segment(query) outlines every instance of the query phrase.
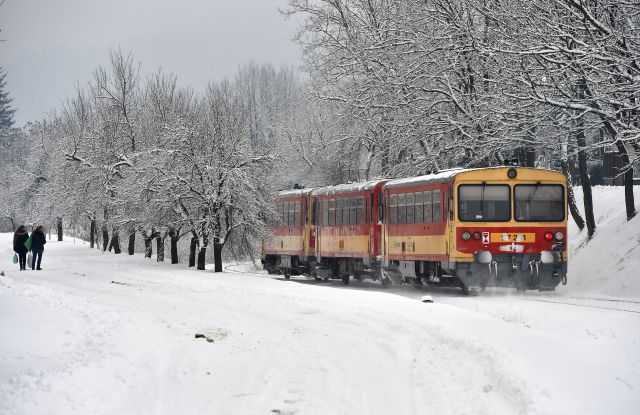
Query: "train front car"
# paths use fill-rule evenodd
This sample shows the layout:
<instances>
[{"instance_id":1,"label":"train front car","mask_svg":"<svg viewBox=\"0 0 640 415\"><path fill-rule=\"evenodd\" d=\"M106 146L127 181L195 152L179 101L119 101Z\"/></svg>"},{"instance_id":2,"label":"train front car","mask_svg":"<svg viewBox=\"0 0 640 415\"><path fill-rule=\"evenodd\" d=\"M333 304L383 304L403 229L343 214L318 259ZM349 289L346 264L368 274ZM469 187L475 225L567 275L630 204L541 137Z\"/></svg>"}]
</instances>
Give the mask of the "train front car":
<instances>
[{"instance_id":1,"label":"train front car","mask_svg":"<svg viewBox=\"0 0 640 415\"><path fill-rule=\"evenodd\" d=\"M420 177L390 181L383 187L386 209L383 242L383 276L397 282L443 286L460 286L466 293L470 289L491 286L515 287L519 289L553 290L562 281L566 280L567 268L567 222L566 179L563 174L548 170L526 168L501 167L481 169L456 169Z\"/></svg>"},{"instance_id":2,"label":"train front car","mask_svg":"<svg viewBox=\"0 0 640 415\"><path fill-rule=\"evenodd\" d=\"M270 224L273 235L270 239L263 241L261 261L265 270L272 274L283 274L287 279L292 275L298 275L310 272L310 263L313 263L313 236L313 230L310 223L311 209L310 201L312 189L298 189L280 192L273 203L276 211L276 218Z\"/></svg>"},{"instance_id":3,"label":"train front car","mask_svg":"<svg viewBox=\"0 0 640 415\"><path fill-rule=\"evenodd\" d=\"M542 169L507 167L466 171L456 175L454 182L453 216L449 260L443 265L455 274L465 286L470 288L492 286L515 287L521 290L529 289L552 290L561 282L566 282L567 270L567 179L562 173Z\"/></svg>"}]
</instances>

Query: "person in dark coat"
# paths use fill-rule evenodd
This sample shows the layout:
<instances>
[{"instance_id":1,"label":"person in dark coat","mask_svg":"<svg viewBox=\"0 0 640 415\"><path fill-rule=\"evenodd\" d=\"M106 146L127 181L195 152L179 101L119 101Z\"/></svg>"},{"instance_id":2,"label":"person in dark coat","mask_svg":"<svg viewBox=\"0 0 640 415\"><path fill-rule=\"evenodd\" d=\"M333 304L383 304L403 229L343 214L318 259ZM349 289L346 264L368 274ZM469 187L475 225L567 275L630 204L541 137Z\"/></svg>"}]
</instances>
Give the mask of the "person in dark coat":
<instances>
[{"instance_id":1,"label":"person in dark coat","mask_svg":"<svg viewBox=\"0 0 640 415\"><path fill-rule=\"evenodd\" d=\"M19 260L20 270L26 270L26 259L28 250L24 244L27 240L29 236L25 226L21 225L14 233L13 244L13 250L18 254Z\"/></svg>"},{"instance_id":2,"label":"person in dark coat","mask_svg":"<svg viewBox=\"0 0 640 415\"><path fill-rule=\"evenodd\" d=\"M41 262L45 243L46 245L46 240L43 226L38 226L32 234L32 243L31 250L33 254L32 257L32 270L34 269L41 270ZM36 257L37 259L37 269L36 266Z\"/></svg>"}]
</instances>

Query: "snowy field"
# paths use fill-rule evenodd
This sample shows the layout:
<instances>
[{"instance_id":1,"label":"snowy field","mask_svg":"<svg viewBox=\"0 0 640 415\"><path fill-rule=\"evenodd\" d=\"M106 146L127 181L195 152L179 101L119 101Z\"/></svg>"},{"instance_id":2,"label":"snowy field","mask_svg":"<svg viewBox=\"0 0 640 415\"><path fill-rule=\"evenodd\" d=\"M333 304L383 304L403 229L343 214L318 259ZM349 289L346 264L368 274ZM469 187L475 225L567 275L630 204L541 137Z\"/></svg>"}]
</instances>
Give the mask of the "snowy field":
<instances>
[{"instance_id":1,"label":"snowy field","mask_svg":"<svg viewBox=\"0 0 640 415\"><path fill-rule=\"evenodd\" d=\"M347 288L339 282L319 283L302 279L287 281L239 266L220 274L189 270L183 265L163 264L137 256L104 254L72 239L46 244L42 271L19 271L11 262L11 234L0 234L0 268L7 274L0 278L0 414L490 414L637 414L640 407L640 297L610 288L601 296L595 285L601 276L569 277L569 284L556 293L529 292L521 296L510 290L491 290L477 297L462 297L458 290L434 290L432 305L418 301L424 293L407 286L384 289L372 282L355 282ZM614 217L610 226L621 226Z\"/></svg>"}]
</instances>

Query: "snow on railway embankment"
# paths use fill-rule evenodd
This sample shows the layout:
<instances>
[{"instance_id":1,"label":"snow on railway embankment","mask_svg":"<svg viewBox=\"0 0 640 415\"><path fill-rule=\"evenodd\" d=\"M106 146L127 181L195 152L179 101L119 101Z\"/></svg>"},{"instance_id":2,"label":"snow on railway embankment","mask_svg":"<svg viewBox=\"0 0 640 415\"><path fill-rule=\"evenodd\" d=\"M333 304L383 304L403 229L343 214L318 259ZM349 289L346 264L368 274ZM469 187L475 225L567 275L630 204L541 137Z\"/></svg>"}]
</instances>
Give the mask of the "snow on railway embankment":
<instances>
[{"instance_id":1,"label":"snow on railway embankment","mask_svg":"<svg viewBox=\"0 0 640 415\"><path fill-rule=\"evenodd\" d=\"M569 284L562 291L572 294L576 293L603 296L610 296L634 298L640 298L640 214L630 221L626 220L624 197L624 188L617 186L595 186L593 190L594 213L596 224L596 231L592 240L588 241L586 229L581 232L570 218L569 229L570 257L569 262ZM574 187L576 198L580 211L584 213L582 187ZM640 207L640 186L635 186L636 207Z\"/></svg>"}]
</instances>

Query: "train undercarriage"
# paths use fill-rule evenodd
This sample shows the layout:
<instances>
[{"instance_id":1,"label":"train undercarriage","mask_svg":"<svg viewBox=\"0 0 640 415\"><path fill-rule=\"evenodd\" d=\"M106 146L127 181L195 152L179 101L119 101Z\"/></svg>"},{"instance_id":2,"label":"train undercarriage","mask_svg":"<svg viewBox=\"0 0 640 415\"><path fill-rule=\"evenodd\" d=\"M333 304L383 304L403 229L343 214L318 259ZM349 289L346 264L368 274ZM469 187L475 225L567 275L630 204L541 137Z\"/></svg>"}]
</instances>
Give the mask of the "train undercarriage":
<instances>
[{"instance_id":1,"label":"train undercarriage","mask_svg":"<svg viewBox=\"0 0 640 415\"><path fill-rule=\"evenodd\" d=\"M512 287L520 291L527 290L553 291L558 284L566 283L567 263L562 257L558 258L559 253L551 253L552 259L544 258L544 254L493 255L488 263L485 258L478 258L473 262L407 261L391 261L384 266L381 261L358 258L321 258L319 262L315 257L306 257L282 255L267 255L262 261L264 268L271 274L281 274L288 280L290 276L302 275L320 280L340 279L347 285L352 278L356 280L368 279L381 282L382 286L409 284L417 288L428 287L459 287L466 294L478 289L482 290L487 287Z\"/></svg>"}]
</instances>

